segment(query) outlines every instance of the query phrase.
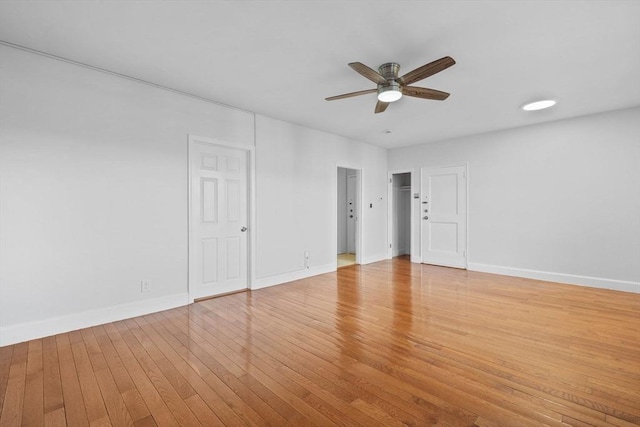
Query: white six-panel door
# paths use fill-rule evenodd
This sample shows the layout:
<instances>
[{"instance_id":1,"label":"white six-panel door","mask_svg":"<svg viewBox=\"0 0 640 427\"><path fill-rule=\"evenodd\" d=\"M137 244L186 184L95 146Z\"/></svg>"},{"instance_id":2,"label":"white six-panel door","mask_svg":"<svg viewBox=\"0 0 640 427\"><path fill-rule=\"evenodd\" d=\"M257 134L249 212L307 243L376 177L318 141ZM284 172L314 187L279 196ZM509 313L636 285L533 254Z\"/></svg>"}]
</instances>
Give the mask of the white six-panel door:
<instances>
[{"instance_id":1,"label":"white six-panel door","mask_svg":"<svg viewBox=\"0 0 640 427\"><path fill-rule=\"evenodd\" d=\"M466 203L467 199L466 190L466 167L462 166L454 167L424 168L421 171L421 196L420 205L421 227L421 250L423 263L453 267L466 268L466 246L467 226Z\"/></svg>"},{"instance_id":2,"label":"white six-panel door","mask_svg":"<svg viewBox=\"0 0 640 427\"><path fill-rule=\"evenodd\" d=\"M248 288L247 259L247 154L245 150L223 147L203 142L192 140L189 147L190 169L190 210L189 287L189 295L191 300Z\"/></svg>"}]
</instances>

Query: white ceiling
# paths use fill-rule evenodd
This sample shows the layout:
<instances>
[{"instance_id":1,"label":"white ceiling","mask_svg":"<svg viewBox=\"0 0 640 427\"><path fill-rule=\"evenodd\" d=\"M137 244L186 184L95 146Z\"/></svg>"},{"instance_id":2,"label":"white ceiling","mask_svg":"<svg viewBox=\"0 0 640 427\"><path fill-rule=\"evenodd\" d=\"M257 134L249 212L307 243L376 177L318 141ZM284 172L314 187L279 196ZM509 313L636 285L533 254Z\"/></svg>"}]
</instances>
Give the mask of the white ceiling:
<instances>
[{"instance_id":1,"label":"white ceiling","mask_svg":"<svg viewBox=\"0 0 640 427\"><path fill-rule=\"evenodd\" d=\"M0 40L105 69L204 97L224 104L389 148L416 144L640 105L640 1L565 1L141 1L4 1L0 1ZM346 65L357 60L375 69L384 62L400 62L402 74L448 54L458 62L453 67L413 85L443 90L453 94L444 102L405 97L380 114L374 114L375 94L328 102L324 97L375 87ZM547 96L559 100L554 109L527 113L519 109L523 102Z\"/></svg>"}]
</instances>

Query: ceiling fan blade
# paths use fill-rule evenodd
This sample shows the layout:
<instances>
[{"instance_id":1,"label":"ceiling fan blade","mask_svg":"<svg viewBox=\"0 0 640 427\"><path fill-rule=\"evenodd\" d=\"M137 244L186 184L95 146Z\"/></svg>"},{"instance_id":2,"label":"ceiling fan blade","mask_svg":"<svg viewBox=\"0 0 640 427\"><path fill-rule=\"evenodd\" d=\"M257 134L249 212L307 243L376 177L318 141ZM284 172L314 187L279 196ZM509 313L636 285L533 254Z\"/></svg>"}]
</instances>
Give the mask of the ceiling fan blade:
<instances>
[{"instance_id":1,"label":"ceiling fan blade","mask_svg":"<svg viewBox=\"0 0 640 427\"><path fill-rule=\"evenodd\" d=\"M433 75L455 64L455 60L448 56L442 58L422 66L404 75L397 80L402 85L408 85Z\"/></svg>"},{"instance_id":2,"label":"ceiling fan blade","mask_svg":"<svg viewBox=\"0 0 640 427\"><path fill-rule=\"evenodd\" d=\"M378 101L375 108L375 113L379 113L384 112L390 103L386 102Z\"/></svg>"},{"instance_id":3,"label":"ceiling fan blade","mask_svg":"<svg viewBox=\"0 0 640 427\"><path fill-rule=\"evenodd\" d=\"M365 90L349 93L339 95L326 98L324 98L328 101L342 99L361 95L378 92L377 91L377 89L367 89L369 90Z\"/></svg>"},{"instance_id":4,"label":"ceiling fan blade","mask_svg":"<svg viewBox=\"0 0 640 427\"><path fill-rule=\"evenodd\" d=\"M348 63L350 67L363 76L377 84L383 85L387 85L388 83L384 77L374 70L363 64L359 62Z\"/></svg>"},{"instance_id":5,"label":"ceiling fan blade","mask_svg":"<svg viewBox=\"0 0 640 427\"><path fill-rule=\"evenodd\" d=\"M449 93L436 90L432 89L425 88L412 86L403 86L402 91L403 95L405 95L424 99L437 100L444 100L449 97Z\"/></svg>"}]
</instances>

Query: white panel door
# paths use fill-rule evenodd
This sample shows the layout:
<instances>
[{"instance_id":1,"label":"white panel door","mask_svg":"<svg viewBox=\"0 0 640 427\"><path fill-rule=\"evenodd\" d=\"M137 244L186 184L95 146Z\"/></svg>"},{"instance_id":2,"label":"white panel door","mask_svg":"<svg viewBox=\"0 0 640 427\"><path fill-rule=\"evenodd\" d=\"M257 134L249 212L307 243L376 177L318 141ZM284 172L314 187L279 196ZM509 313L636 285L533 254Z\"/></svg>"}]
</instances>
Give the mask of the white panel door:
<instances>
[{"instance_id":1,"label":"white panel door","mask_svg":"<svg viewBox=\"0 0 640 427\"><path fill-rule=\"evenodd\" d=\"M356 254L356 233L358 216L357 195L357 175L348 175L347 180L347 253Z\"/></svg>"},{"instance_id":2,"label":"white panel door","mask_svg":"<svg viewBox=\"0 0 640 427\"><path fill-rule=\"evenodd\" d=\"M422 172L420 213L421 217L421 237L422 259L423 263L462 268L466 268L466 230L467 226L466 203L466 167L462 166L457 167L423 168Z\"/></svg>"},{"instance_id":3,"label":"white panel door","mask_svg":"<svg viewBox=\"0 0 640 427\"><path fill-rule=\"evenodd\" d=\"M243 150L217 146L210 143L190 141L190 231L189 274L189 295L191 300L248 288L247 237L247 152Z\"/></svg>"}]
</instances>

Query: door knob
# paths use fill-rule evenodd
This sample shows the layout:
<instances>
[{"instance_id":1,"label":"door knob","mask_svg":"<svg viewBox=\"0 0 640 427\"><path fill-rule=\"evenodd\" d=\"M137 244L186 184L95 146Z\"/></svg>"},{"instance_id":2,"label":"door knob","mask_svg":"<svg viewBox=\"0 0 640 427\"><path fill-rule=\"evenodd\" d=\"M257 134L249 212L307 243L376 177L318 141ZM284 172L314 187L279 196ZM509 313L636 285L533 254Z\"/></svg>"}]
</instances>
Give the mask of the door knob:
<instances>
[{"instance_id":1,"label":"door knob","mask_svg":"<svg viewBox=\"0 0 640 427\"><path fill-rule=\"evenodd\" d=\"M242 232L246 232L247 228L248 227L243 226L240 230Z\"/></svg>"},{"instance_id":2,"label":"door knob","mask_svg":"<svg viewBox=\"0 0 640 427\"><path fill-rule=\"evenodd\" d=\"M428 220L429 219L428 216L424 216L423 218L424 220Z\"/></svg>"}]
</instances>

